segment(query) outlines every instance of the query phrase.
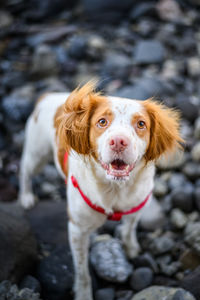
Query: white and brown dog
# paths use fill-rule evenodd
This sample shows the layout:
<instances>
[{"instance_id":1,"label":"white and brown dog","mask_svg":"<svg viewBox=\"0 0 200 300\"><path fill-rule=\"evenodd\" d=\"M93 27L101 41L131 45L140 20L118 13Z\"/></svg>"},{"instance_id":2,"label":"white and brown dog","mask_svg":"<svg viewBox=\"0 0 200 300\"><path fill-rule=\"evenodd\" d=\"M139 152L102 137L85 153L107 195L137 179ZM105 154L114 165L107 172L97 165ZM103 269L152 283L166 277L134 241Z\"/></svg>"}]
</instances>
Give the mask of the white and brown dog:
<instances>
[{"instance_id":1,"label":"white and brown dog","mask_svg":"<svg viewBox=\"0 0 200 300\"><path fill-rule=\"evenodd\" d=\"M88 247L90 234L108 219L119 220L123 216L122 235L122 240L130 257L138 254L139 247L136 237L135 227L141 210L149 200L153 187L154 182L155 162L162 154L174 151L182 140L179 134L179 118L176 112L151 100L141 101L105 96L94 92L94 86L91 82L75 90L71 94L59 93L46 94L37 104L33 113L27 122L24 149L21 163L20 182L20 203L25 208L29 208L34 205L35 201L31 185L31 177L53 156L57 168L63 178L67 178L67 190L69 222L69 238L74 261L75 273L75 300L92 300L91 282L88 269Z\"/></svg>"}]
</instances>

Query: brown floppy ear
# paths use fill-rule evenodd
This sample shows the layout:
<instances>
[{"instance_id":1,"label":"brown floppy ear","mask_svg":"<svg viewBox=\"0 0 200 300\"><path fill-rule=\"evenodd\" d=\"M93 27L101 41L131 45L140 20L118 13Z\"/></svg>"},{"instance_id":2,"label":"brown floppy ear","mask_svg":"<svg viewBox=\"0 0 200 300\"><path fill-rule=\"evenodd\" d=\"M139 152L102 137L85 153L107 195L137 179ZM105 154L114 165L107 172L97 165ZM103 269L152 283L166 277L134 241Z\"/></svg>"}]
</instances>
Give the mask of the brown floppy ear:
<instances>
[{"instance_id":1,"label":"brown floppy ear","mask_svg":"<svg viewBox=\"0 0 200 300\"><path fill-rule=\"evenodd\" d=\"M162 154L175 151L177 147L182 148L180 143L184 140L180 137L179 126L180 117L178 112L173 109L169 108L150 99L143 102L144 107L149 116L150 120L150 138L148 147L145 155L146 161L157 160Z\"/></svg>"},{"instance_id":2,"label":"brown floppy ear","mask_svg":"<svg viewBox=\"0 0 200 300\"><path fill-rule=\"evenodd\" d=\"M64 148L68 152L71 148L80 154L90 154L89 130L90 120L91 116L97 105L99 101L101 101L102 96L98 93L94 92L95 85L93 82L89 82L82 87L75 89L70 95L62 107L62 113L56 118L55 123L56 130L60 146Z\"/></svg>"}]
</instances>

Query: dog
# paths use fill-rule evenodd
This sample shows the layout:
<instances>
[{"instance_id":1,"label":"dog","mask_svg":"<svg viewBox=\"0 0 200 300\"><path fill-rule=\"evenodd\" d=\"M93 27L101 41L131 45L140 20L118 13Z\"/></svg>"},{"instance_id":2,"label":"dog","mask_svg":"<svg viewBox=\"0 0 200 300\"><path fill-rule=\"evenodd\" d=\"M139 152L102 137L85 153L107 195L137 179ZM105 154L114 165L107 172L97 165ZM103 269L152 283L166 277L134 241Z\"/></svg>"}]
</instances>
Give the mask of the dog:
<instances>
[{"instance_id":1,"label":"dog","mask_svg":"<svg viewBox=\"0 0 200 300\"><path fill-rule=\"evenodd\" d=\"M151 99L143 101L107 96L95 91L95 85L91 81L82 87L74 90L71 94L63 93L52 93L44 95L37 103L32 115L28 119L25 132L25 140L20 171L20 188L19 197L21 205L27 210L36 204L31 185L31 179L49 159L53 157L56 167L63 178L67 180L67 208L69 219L69 238L75 269L75 281L74 288L76 300L92 300L92 290L88 267L88 257L89 237L92 232L103 224L107 219L116 220L122 219L121 234L122 240L129 257L135 257L139 252L140 248L137 241L135 229L143 208L149 203L154 184L155 162L161 156L175 151L179 148L182 141L179 131L179 113Z\"/></svg>"}]
</instances>

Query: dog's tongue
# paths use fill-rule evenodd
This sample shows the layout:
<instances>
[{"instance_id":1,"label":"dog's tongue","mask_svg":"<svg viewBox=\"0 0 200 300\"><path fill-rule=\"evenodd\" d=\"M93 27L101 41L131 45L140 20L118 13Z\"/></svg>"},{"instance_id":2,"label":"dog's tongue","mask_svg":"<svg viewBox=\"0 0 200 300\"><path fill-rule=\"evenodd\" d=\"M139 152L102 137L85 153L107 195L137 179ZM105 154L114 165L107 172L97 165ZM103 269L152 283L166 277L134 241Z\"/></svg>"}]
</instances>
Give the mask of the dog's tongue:
<instances>
[{"instance_id":1,"label":"dog's tongue","mask_svg":"<svg viewBox=\"0 0 200 300\"><path fill-rule=\"evenodd\" d=\"M126 166L127 168L127 164L125 164L122 160L117 159L115 160L111 163L112 168L116 170L121 170L121 171L125 170Z\"/></svg>"}]
</instances>

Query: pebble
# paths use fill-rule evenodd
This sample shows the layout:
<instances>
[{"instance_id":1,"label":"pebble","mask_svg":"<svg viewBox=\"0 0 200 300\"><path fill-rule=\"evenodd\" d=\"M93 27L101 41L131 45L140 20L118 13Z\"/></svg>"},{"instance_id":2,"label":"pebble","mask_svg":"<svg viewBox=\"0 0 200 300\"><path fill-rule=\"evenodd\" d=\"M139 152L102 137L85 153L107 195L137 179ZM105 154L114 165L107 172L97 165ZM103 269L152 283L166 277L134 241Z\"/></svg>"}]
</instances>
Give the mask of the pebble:
<instances>
[{"instance_id":1,"label":"pebble","mask_svg":"<svg viewBox=\"0 0 200 300\"><path fill-rule=\"evenodd\" d=\"M85 59L87 55L87 51L88 43L87 39L84 37L79 36L75 36L71 38L69 42L68 52L69 56L73 58L78 60Z\"/></svg>"},{"instance_id":2,"label":"pebble","mask_svg":"<svg viewBox=\"0 0 200 300\"><path fill-rule=\"evenodd\" d=\"M112 282L125 282L131 274L133 269L132 265L128 262L126 258L120 242L117 239L111 238L110 239L97 242L92 246L90 256L90 260L92 265L99 277Z\"/></svg>"},{"instance_id":3,"label":"pebble","mask_svg":"<svg viewBox=\"0 0 200 300\"><path fill-rule=\"evenodd\" d=\"M152 253L156 255L161 254L163 254L172 250L175 245L175 243L173 239L165 235L162 236L157 238L156 238L151 242L150 247Z\"/></svg>"},{"instance_id":4,"label":"pebble","mask_svg":"<svg viewBox=\"0 0 200 300\"><path fill-rule=\"evenodd\" d=\"M58 73L58 63L56 58L56 54L53 52L51 47L43 44L44 45L39 45L35 50L32 61L31 73L35 76L46 77L54 75Z\"/></svg>"},{"instance_id":5,"label":"pebble","mask_svg":"<svg viewBox=\"0 0 200 300\"><path fill-rule=\"evenodd\" d=\"M160 178L156 178L155 180L154 189L154 193L155 197L160 197L158 198L162 197L166 195L168 191L168 189L166 181L164 181L164 180Z\"/></svg>"},{"instance_id":6,"label":"pebble","mask_svg":"<svg viewBox=\"0 0 200 300\"><path fill-rule=\"evenodd\" d=\"M198 187L196 187L195 190L194 195L195 199L195 203L198 210L200 213L200 186Z\"/></svg>"},{"instance_id":7,"label":"pebble","mask_svg":"<svg viewBox=\"0 0 200 300\"><path fill-rule=\"evenodd\" d=\"M31 290L35 293L39 293L40 295L41 291L41 286L39 281L34 277L30 275L27 275L22 281L20 284L20 289L27 288Z\"/></svg>"},{"instance_id":8,"label":"pebble","mask_svg":"<svg viewBox=\"0 0 200 300\"><path fill-rule=\"evenodd\" d=\"M0 283L0 299L5 300L7 299L12 300L42 300L40 297L39 293L35 293L35 292L28 288L24 288L20 290L18 289L17 285L13 284L9 281L4 281Z\"/></svg>"},{"instance_id":9,"label":"pebble","mask_svg":"<svg viewBox=\"0 0 200 300\"><path fill-rule=\"evenodd\" d=\"M198 117L195 122L194 127L194 136L198 139L200 140L200 117Z\"/></svg>"},{"instance_id":10,"label":"pebble","mask_svg":"<svg viewBox=\"0 0 200 300\"><path fill-rule=\"evenodd\" d=\"M177 94L176 99L176 105L178 109L180 109L181 112L183 117L187 119L189 121L193 123L197 118L198 116L198 107L194 104L192 102L190 97L182 94Z\"/></svg>"},{"instance_id":11,"label":"pebble","mask_svg":"<svg viewBox=\"0 0 200 300\"><path fill-rule=\"evenodd\" d=\"M114 300L115 294L115 290L112 288L104 288L97 290L95 294L95 300Z\"/></svg>"},{"instance_id":12,"label":"pebble","mask_svg":"<svg viewBox=\"0 0 200 300\"><path fill-rule=\"evenodd\" d=\"M170 216L170 220L173 225L178 229L181 229L185 227L187 223L188 220L185 214L184 213L184 212L177 208L178 209L173 209Z\"/></svg>"},{"instance_id":13,"label":"pebble","mask_svg":"<svg viewBox=\"0 0 200 300\"><path fill-rule=\"evenodd\" d=\"M199 57L190 57L189 59L188 57L187 64L187 68L188 72L191 77L196 77L200 75L200 61Z\"/></svg>"},{"instance_id":14,"label":"pebble","mask_svg":"<svg viewBox=\"0 0 200 300\"><path fill-rule=\"evenodd\" d=\"M200 162L200 141L196 143L193 148L191 154L194 161L199 162ZM200 173L200 172L199 168L197 168L199 171L197 175L195 176L199 177ZM194 164L197 166L199 165Z\"/></svg>"},{"instance_id":15,"label":"pebble","mask_svg":"<svg viewBox=\"0 0 200 300\"><path fill-rule=\"evenodd\" d=\"M193 181L194 180L199 178L200 176L200 165L194 162L187 162L183 168L183 172L189 179ZM192 151L192 155L193 159L198 160L200 157L199 158L200 152L200 143L196 148L195 145Z\"/></svg>"},{"instance_id":16,"label":"pebble","mask_svg":"<svg viewBox=\"0 0 200 300\"><path fill-rule=\"evenodd\" d=\"M0 29L2 30L10 26L13 22L14 21L12 16L8 11L0 10Z\"/></svg>"},{"instance_id":17,"label":"pebble","mask_svg":"<svg viewBox=\"0 0 200 300\"><path fill-rule=\"evenodd\" d=\"M133 271L133 272L130 279L130 285L135 291L139 291L151 285L153 280L153 273L151 269L147 267L142 267Z\"/></svg>"},{"instance_id":18,"label":"pebble","mask_svg":"<svg viewBox=\"0 0 200 300\"><path fill-rule=\"evenodd\" d=\"M164 47L161 42L160 42L157 40L142 40L144 41L140 41L136 44L134 52L133 60L135 64L145 64L162 63L165 57L165 51Z\"/></svg>"},{"instance_id":19,"label":"pebble","mask_svg":"<svg viewBox=\"0 0 200 300\"><path fill-rule=\"evenodd\" d=\"M158 272L158 268L157 263L152 255L148 252L147 252L143 254L138 256L133 259L133 263L134 267L138 268L139 267L147 267L152 269L154 273L157 273Z\"/></svg>"},{"instance_id":20,"label":"pebble","mask_svg":"<svg viewBox=\"0 0 200 300\"><path fill-rule=\"evenodd\" d=\"M117 290L115 294L116 300L131 300L131 299L133 295L133 291L131 290L119 290L118 292Z\"/></svg>"},{"instance_id":21,"label":"pebble","mask_svg":"<svg viewBox=\"0 0 200 300\"><path fill-rule=\"evenodd\" d=\"M131 300L152 300L159 299L159 300L163 299L170 300L174 300L173 298L175 294L179 291L183 292L182 293L182 299L180 300L195 300L195 299L192 294L191 295L188 291L178 288L167 287L161 286L152 286L136 294Z\"/></svg>"},{"instance_id":22,"label":"pebble","mask_svg":"<svg viewBox=\"0 0 200 300\"><path fill-rule=\"evenodd\" d=\"M185 229L184 234L184 238L187 243L195 250L196 250L199 255L200 253L200 222L196 222L192 223L193 222L189 223L188 224Z\"/></svg>"},{"instance_id":23,"label":"pebble","mask_svg":"<svg viewBox=\"0 0 200 300\"><path fill-rule=\"evenodd\" d=\"M195 250L188 248L190 249L186 249L181 255L179 259L180 259L182 269L185 270L189 269L193 270L199 266L200 264L200 255L197 254Z\"/></svg>"}]
</instances>

